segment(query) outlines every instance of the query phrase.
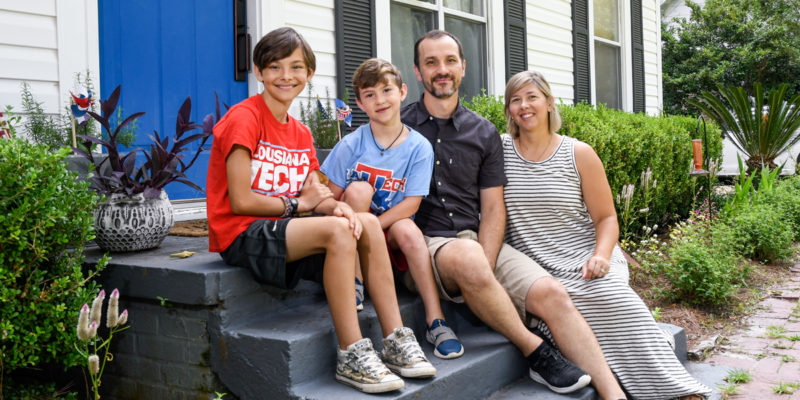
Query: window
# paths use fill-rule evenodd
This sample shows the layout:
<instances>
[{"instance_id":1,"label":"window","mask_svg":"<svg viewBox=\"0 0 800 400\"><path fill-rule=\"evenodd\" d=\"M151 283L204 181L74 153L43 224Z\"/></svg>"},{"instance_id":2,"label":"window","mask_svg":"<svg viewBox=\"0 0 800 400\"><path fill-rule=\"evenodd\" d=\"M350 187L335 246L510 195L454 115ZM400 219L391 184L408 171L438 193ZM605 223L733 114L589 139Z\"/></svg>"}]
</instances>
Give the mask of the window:
<instances>
[{"instance_id":1,"label":"window","mask_svg":"<svg viewBox=\"0 0 800 400\"><path fill-rule=\"evenodd\" d=\"M595 104L603 103L612 108L636 112L645 111L644 77L642 33L642 9L641 0L572 0L573 33L574 91L574 99L576 103L586 101Z\"/></svg>"},{"instance_id":2,"label":"window","mask_svg":"<svg viewBox=\"0 0 800 400\"><path fill-rule=\"evenodd\" d=\"M595 94L596 104L605 103L609 108L622 109L623 105L622 100L622 45L620 23L620 8L617 0L592 0L593 22L594 27L593 31L594 69Z\"/></svg>"},{"instance_id":3,"label":"window","mask_svg":"<svg viewBox=\"0 0 800 400\"><path fill-rule=\"evenodd\" d=\"M391 61L400 70L409 89L406 103L418 100L422 92L422 85L417 82L413 68L414 44L417 38L432 29L443 29L453 34L461 40L466 63L466 75L462 81L459 94L468 98L481 93L481 89L487 87L488 64L486 27L487 21L484 0L397 0L390 3L389 10L391 29Z\"/></svg>"}]
</instances>

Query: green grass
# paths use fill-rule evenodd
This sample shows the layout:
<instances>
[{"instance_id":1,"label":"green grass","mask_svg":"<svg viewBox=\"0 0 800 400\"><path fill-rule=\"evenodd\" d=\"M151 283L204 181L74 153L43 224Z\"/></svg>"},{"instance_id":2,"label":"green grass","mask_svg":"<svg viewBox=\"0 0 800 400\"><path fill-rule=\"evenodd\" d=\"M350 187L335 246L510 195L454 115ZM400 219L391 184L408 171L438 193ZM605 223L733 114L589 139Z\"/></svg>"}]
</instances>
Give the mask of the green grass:
<instances>
[{"instance_id":1,"label":"green grass","mask_svg":"<svg viewBox=\"0 0 800 400\"><path fill-rule=\"evenodd\" d=\"M781 338L785 336L783 335L786 331L786 329L782 326L772 325L767 328L766 335L771 338Z\"/></svg>"},{"instance_id":2,"label":"green grass","mask_svg":"<svg viewBox=\"0 0 800 400\"><path fill-rule=\"evenodd\" d=\"M733 369L728 372L727 378L726 376L725 381L734 384L747 383L751 381L752 377L750 373L746 370L742 369Z\"/></svg>"},{"instance_id":3,"label":"green grass","mask_svg":"<svg viewBox=\"0 0 800 400\"><path fill-rule=\"evenodd\" d=\"M775 393L780 394L791 394L795 392L800 386L800 384L796 383L785 383L781 381L777 386L773 386L772 389Z\"/></svg>"},{"instance_id":4,"label":"green grass","mask_svg":"<svg viewBox=\"0 0 800 400\"><path fill-rule=\"evenodd\" d=\"M800 341L800 335L794 335L786 337L786 339L791 341L793 342Z\"/></svg>"},{"instance_id":5,"label":"green grass","mask_svg":"<svg viewBox=\"0 0 800 400\"><path fill-rule=\"evenodd\" d=\"M783 363L792 362L798 361L797 360L794 356L786 355L782 355L781 359Z\"/></svg>"},{"instance_id":6,"label":"green grass","mask_svg":"<svg viewBox=\"0 0 800 400\"><path fill-rule=\"evenodd\" d=\"M739 389L737 384L731 383L725 384L718 384L717 387L721 394L721 397L723 400L728 399L732 396L741 393L741 389Z\"/></svg>"}]
</instances>

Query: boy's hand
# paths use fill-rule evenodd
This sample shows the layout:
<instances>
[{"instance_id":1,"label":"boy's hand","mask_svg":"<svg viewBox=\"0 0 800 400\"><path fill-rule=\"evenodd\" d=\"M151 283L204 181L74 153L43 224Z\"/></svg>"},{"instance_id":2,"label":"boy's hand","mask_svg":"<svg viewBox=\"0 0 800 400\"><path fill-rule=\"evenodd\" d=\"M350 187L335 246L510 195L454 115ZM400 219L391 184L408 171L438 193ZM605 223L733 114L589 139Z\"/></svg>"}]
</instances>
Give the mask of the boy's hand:
<instances>
[{"instance_id":1,"label":"boy's hand","mask_svg":"<svg viewBox=\"0 0 800 400\"><path fill-rule=\"evenodd\" d=\"M356 239L360 239L360 236L362 232L362 226L360 221L357 217L355 213L350 206L343 202L337 202L336 206L333 210L332 215L334 216L346 218L349 222L349 227L353 230L353 234Z\"/></svg>"},{"instance_id":2,"label":"boy's hand","mask_svg":"<svg viewBox=\"0 0 800 400\"><path fill-rule=\"evenodd\" d=\"M298 212L304 212L312 210L321 202L334 196L328 187L320 182L316 173L313 172L308 174L305 180L298 199Z\"/></svg>"}]
</instances>

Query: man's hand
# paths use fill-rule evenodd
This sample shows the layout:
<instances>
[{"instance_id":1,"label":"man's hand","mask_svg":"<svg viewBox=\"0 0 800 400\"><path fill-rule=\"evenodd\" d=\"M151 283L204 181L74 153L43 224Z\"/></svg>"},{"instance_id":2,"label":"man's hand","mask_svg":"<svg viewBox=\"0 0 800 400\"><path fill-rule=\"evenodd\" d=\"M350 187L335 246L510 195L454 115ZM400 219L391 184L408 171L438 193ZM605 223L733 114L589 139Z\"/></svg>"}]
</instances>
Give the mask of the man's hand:
<instances>
[{"instance_id":1,"label":"man's hand","mask_svg":"<svg viewBox=\"0 0 800 400\"><path fill-rule=\"evenodd\" d=\"M321 202L334 196L328 187L320 182L316 173L312 171L312 172L308 174L303 184L298 201L298 208L297 212L304 212L312 210Z\"/></svg>"},{"instance_id":2,"label":"man's hand","mask_svg":"<svg viewBox=\"0 0 800 400\"><path fill-rule=\"evenodd\" d=\"M362 226L360 221L357 217L356 214L349 205L343 202L337 202L337 204L333 210L331 215L346 218L349 222L349 227L353 230L353 234L356 239L360 239L360 236L362 232Z\"/></svg>"},{"instance_id":3,"label":"man's hand","mask_svg":"<svg viewBox=\"0 0 800 400\"><path fill-rule=\"evenodd\" d=\"M595 255L590 258L584 265L582 269L582 275L584 280L589 280L602 277L608 274L610 270L610 265L608 259L601 256Z\"/></svg>"}]
</instances>

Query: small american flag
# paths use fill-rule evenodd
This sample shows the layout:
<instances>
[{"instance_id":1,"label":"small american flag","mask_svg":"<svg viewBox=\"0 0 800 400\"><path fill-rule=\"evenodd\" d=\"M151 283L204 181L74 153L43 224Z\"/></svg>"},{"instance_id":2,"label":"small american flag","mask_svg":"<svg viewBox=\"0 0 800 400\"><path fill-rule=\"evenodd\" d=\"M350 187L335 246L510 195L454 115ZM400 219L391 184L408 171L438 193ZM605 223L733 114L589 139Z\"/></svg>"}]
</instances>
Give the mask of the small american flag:
<instances>
[{"instance_id":1,"label":"small american flag","mask_svg":"<svg viewBox=\"0 0 800 400\"><path fill-rule=\"evenodd\" d=\"M352 122L352 113L350 107L343 101L335 97L334 101L336 110L336 120L343 121L350 127Z\"/></svg>"}]
</instances>

